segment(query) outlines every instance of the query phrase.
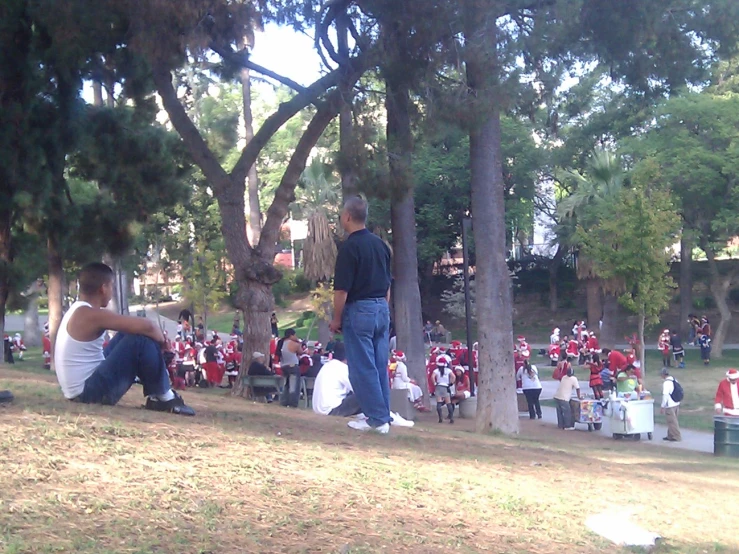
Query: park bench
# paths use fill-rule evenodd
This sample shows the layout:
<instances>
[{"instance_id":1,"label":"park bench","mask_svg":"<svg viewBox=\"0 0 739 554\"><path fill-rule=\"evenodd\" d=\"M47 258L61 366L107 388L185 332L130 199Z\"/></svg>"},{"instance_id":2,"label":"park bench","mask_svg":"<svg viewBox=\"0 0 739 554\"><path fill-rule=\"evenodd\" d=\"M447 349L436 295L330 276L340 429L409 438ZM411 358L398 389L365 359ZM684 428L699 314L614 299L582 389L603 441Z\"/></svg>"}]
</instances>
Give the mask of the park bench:
<instances>
[{"instance_id":1,"label":"park bench","mask_svg":"<svg viewBox=\"0 0 739 554\"><path fill-rule=\"evenodd\" d=\"M300 401L299 406L308 409L312 409L312 397L316 379L312 377L301 377L301 397Z\"/></svg>"},{"instance_id":2,"label":"park bench","mask_svg":"<svg viewBox=\"0 0 739 554\"><path fill-rule=\"evenodd\" d=\"M253 392L255 388L273 388L279 391L282 387L284 383L283 377L275 375L251 375L243 378L244 385L247 389L247 397L255 401L256 397Z\"/></svg>"}]
</instances>

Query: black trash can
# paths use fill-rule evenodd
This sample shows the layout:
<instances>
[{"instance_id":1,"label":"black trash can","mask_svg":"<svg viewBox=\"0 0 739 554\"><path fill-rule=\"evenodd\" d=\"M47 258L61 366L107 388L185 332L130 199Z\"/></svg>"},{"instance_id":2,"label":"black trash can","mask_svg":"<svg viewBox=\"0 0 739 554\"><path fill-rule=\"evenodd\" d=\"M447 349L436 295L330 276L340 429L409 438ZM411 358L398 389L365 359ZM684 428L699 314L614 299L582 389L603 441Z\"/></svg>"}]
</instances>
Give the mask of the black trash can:
<instances>
[{"instance_id":1,"label":"black trash can","mask_svg":"<svg viewBox=\"0 0 739 554\"><path fill-rule=\"evenodd\" d=\"M719 456L739 458L739 417L718 416L714 416L714 455Z\"/></svg>"}]
</instances>

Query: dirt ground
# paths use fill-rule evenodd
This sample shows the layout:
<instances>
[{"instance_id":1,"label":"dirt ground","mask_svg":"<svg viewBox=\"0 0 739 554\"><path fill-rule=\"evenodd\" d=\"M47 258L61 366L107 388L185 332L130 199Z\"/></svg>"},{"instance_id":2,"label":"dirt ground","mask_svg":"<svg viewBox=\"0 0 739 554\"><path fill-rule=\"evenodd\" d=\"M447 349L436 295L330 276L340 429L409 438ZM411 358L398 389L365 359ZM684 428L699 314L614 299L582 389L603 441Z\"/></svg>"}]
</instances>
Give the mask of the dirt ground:
<instances>
[{"instance_id":1,"label":"dirt ground","mask_svg":"<svg viewBox=\"0 0 739 554\"><path fill-rule=\"evenodd\" d=\"M739 465L736 461L633 444L596 440L585 433L561 433L538 422L522 421L521 437L513 438L473 434L471 421L460 420L454 425L435 423L435 415L425 415L414 429L393 429L389 436L363 435L347 428L345 421L230 397L224 390L184 393L199 415L191 419L143 411L141 390L135 386L117 407L86 406L63 401L52 374L1 368L0 387L14 390L16 402L0 409L0 549L6 553L88 552L92 553L369 552L503 552L507 553L620 552L585 529L586 517L604 511L628 510L639 524L666 537L656 552L739 552L733 513L717 504L719 492L729 498L739 493Z\"/></svg>"}]
</instances>

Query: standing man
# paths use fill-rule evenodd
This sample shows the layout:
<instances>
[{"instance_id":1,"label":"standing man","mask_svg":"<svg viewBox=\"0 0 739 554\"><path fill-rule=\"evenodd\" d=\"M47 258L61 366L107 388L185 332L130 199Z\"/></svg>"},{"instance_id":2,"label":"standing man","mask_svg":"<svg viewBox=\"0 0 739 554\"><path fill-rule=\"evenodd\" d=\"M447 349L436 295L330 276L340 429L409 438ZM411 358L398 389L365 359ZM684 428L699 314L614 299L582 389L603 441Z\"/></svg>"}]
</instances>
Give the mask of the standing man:
<instances>
[{"instance_id":1,"label":"standing man","mask_svg":"<svg viewBox=\"0 0 739 554\"><path fill-rule=\"evenodd\" d=\"M387 370L389 351L389 328L390 324L389 299L391 280L390 264L391 254L389 247L377 236L366 230L368 204L358 196L346 201L341 214L341 223L348 236L339 251L336 264L334 283L334 317L329 329L335 333L342 331L348 360L350 382L367 421L350 421L347 425L356 430L370 430L383 434L388 433L391 420L389 402L389 382Z\"/></svg>"},{"instance_id":2,"label":"standing man","mask_svg":"<svg viewBox=\"0 0 739 554\"><path fill-rule=\"evenodd\" d=\"M661 407L661 413L665 415L668 428L667 436L662 439L672 442L677 442L681 441L681 434L678 421L678 415L680 403L673 396L675 392L675 382L674 377L670 376L669 368L664 367L661 371L661 375L663 379L663 395Z\"/></svg>"}]
</instances>

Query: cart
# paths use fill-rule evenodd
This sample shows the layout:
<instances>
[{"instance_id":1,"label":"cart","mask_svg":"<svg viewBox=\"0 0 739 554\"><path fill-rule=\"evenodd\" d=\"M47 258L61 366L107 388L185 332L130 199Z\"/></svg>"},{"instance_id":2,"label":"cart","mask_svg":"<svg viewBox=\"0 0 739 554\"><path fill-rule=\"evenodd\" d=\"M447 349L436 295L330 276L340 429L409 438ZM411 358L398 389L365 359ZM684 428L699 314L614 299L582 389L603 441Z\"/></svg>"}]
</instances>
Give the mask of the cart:
<instances>
[{"instance_id":1,"label":"cart","mask_svg":"<svg viewBox=\"0 0 739 554\"><path fill-rule=\"evenodd\" d=\"M653 440L654 424L654 399L637 400L613 399L608 402L607 415L610 419L612 433L614 439L618 440L623 439L640 440L642 434L646 433L649 440Z\"/></svg>"},{"instance_id":2,"label":"cart","mask_svg":"<svg viewBox=\"0 0 739 554\"><path fill-rule=\"evenodd\" d=\"M588 399L571 399L570 404L573 420L575 424L586 424L589 432L595 430L601 430L602 426L603 408L600 400Z\"/></svg>"}]
</instances>

